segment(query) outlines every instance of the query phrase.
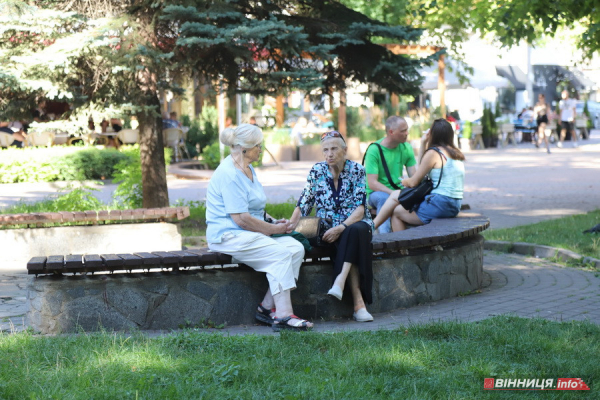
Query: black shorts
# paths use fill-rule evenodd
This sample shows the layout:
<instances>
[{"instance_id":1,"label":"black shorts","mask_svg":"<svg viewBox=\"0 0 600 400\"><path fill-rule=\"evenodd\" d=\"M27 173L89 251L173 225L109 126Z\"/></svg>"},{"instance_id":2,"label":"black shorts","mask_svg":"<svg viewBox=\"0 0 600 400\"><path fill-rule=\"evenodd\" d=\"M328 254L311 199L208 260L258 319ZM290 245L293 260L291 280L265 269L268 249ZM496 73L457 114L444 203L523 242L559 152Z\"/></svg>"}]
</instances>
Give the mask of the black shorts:
<instances>
[{"instance_id":1,"label":"black shorts","mask_svg":"<svg viewBox=\"0 0 600 400\"><path fill-rule=\"evenodd\" d=\"M548 118L545 114L539 117L538 117L536 121L539 128L539 125L541 125L541 123L548 123Z\"/></svg>"},{"instance_id":2,"label":"black shorts","mask_svg":"<svg viewBox=\"0 0 600 400\"><path fill-rule=\"evenodd\" d=\"M561 121L561 129L569 131L573 131L574 129L574 123L569 121Z\"/></svg>"}]
</instances>

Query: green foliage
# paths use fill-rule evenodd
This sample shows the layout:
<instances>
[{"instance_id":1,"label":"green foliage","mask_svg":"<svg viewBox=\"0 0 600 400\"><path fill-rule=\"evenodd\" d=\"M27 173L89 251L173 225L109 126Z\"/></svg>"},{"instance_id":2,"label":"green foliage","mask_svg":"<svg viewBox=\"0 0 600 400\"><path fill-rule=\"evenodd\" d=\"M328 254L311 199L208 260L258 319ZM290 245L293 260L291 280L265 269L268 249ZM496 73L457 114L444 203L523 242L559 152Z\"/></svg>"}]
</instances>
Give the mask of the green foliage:
<instances>
[{"instance_id":1,"label":"green foliage","mask_svg":"<svg viewBox=\"0 0 600 400\"><path fill-rule=\"evenodd\" d=\"M116 164L127 159L127 156L114 149L99 149L92 147L83 147L70 146L66 147L38 148L30 148L20 149L12 148L1 150L0 165L0 183L43 182L81 180L109 179L113 177L113 169Z\"/></svg>"},{"instance_id":2,"label":"green foliage","mask_svg":"<svg viewBox=\"0 0 600 400\"><path fill-rule=\"evenodd\" d=\"M284 218L289 219L293 212L296 207L296 203L294 199L290 198L287 202L274 204L268 203L265 208L265 211L275 219L280 219Z\"/></svg>"},{"instance_id":3,"label":"green foliage","mask_svg":"<svg viewBox=\"0 0 600 400\"><path fill-rule=\"evenodd\" d=\"M497 229L488 230L483 233L486 239L514 242L521 242L532 243L566 249L573 251L582 255L600 259L600 235L596 234L584 234L583 231L592 227L600 222L600 210L596 210L585 214L576 215L513 228Z\"/></svg>"},{"instance_id":4,"label":"green foliage","mask_svg":"<svg viewBox=\"0 0 600 400\"><path fill-rule=\"evenodd\" d=\"M85 185L75 186L71 184L55 194L42 201L32 203L28 203L21 201L14 205L0 210L0 214L36 213L47 212L72 211L83 211L107 209L107 206L94 197L93 192L98 190Z\"/></svg>"},{"instance_id":5,"label":"green foliage","mask_svg":"<svg viewBox=\"0 0 600 400\"><path fill-rule=\"evenodd\" d=\"M143 208L142 183L142 175L139 144L130 146L121 146L121 151L126 157L126 159L114 166L114 182L119 184L113 195L115 204L119 208L130 209ZM170 161L172 153L172 149L166 147L164 150L166 166Z\"/></svg>"},{"instance_id":6,"label":"green foliage","mask_svg":"<svg viewBox=\"0 0 600 400\"><path fill-rule=\"evenodd\" d=\"M203 159L210 169L216 169L220 163L220 141L216 141L202 149L202 155ZM228 146L225 146L224 153L224 158L230 154L230 150Z\"/></svg>"},{"instance_id":7,"label":"green foliage","mask_svg":"<svg viewBox=\"0 0 600 400\"><path fill-rule=\"evenodd\" d=\"M132 209L141 208L143 204L142 185L142 176L140 154L138 145L134 145L123 150L123 153L127 155L127 159L114 166L114 182L119 184L113 195L116 203L121 207L127 209Z\"/></svg>"},{"instance_id":8,"label":"green foliage","mask_svg":"<svg viewBox=\"0 0 600 400\"><path fill-rule=\"evenodd\" d=\"M218 114L216 106L205 105L202 107L202 111L199 118L190 119L190 117L186 115L182 116L182 125L190 127L190 128L187 134L186 145L192 157L198 154L197 147L201 151L207 146L218 140Z\"/></svg>"},{"instance_id":9,"label":"green foliage","mask_svg":"<svg viewBox=\"0 0 600 400\"><path fill-rule=\"evenodd\" d=\"M482 137L492 137L497 135L497 125L495 119L494 114L491 109L491 107L487 104L484 105L483 115L481 119L482 129Z\"/></svg>"},{"instance_id":10,"label":"green foliage","mask_svg":"<svg viewBox=\"0 0 600 400\"><path fill-rule=\"evenodd\" d=\"M591 392L567 394L564 398L580 398L593 393L600 370L597 355L600 351L600 327L588 322L555 322L541 319L500 316L472 323L444 322L405 326L398 329L331 333L310 332L298 334L287 332L277 335L232 335L206 332L201 329L190 329L159 336L131 333L104 332L91 334L44 336L31 333L0 334L0 397L8 399L68 398L79 399L99 398L122 399L238 399L321 399L331 397L342 399L449 399L520 398L512 395L503 396L483 391L484 378L560 377L566 374L581 378L592 388ZM530 392L527 398L548 399L548 393Z\"/></svg>"},{"instance_id":11,"label":"green foliage","mask_svg":"<svg viewBox=\"0 0 600 400\"><path fill-rule=\"evenodd\" d=\"M466 139L470 139L472 135L472 122L470 121L464 121L462 127L462 137Z\"/></svg>"},{"instance_id":12,"label":"green foliage","mask_svg":"<svg viewBox=\"0 0 600 400\"><path fill-rule=\"evenodd\" d=\"M356 107L346 107L346 117L347 137L359 137L361 131L364 126L364 122L360 114L360 108ZM336 130L337 128L337 122L339 119L339 110L337 107L333 112L333 121L336 121Z\"/></svg>"}]
</instances>

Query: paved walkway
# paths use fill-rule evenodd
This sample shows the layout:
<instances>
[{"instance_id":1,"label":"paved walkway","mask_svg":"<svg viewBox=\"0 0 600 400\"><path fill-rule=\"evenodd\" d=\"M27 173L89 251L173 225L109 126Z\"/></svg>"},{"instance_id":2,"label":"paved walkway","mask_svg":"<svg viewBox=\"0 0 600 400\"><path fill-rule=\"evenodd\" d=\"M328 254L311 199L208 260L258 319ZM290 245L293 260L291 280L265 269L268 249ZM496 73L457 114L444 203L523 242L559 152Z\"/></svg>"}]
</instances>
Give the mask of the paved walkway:
<instances>
[{"instance_id":1,"label":"paved walkway","mask_svg":"<svg viewBox=\"0 0 600 400\"><path fill-rule=\"evenodd\" d=\"M512 254L502 254L486 251L484 257L484 287L480 293L445 300L387 313L375 315L375 321L371 323L357 323L348 318L343 320L323 322L316 321L316 331L321 332L334 331L391 329L418 323L455 320L460 321L475 321L502 314L510 314L525 317L540 317L556 321L587 320L600 325L600 274L563 266L546 260ZM20 331L24 329L24 316L26 312L24 288L28 277L22 274L7 274L0 281L0 329L7 331ZM263 326L235 326L218 331L233 335L250 333L263 334L274 334L270 328Z\"/></svg>"}]
</instances>

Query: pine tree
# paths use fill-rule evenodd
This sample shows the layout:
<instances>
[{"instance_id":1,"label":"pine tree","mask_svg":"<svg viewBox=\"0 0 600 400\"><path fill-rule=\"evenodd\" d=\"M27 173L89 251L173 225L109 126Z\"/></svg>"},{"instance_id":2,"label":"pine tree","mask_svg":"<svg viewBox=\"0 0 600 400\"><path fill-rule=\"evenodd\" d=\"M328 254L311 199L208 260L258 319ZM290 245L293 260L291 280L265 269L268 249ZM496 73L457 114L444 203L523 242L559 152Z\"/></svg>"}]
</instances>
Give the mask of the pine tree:
<instances>
[{"instance_id":1,"label":"pine tree","mask_svg":"<svg viewBox=\"0 0 600 400\"><path fill-rule=\"evenodd\" d=\"M144 207L160 207L168 205L160 110L159 93L165 89L179 95L184 91L177 85L178 77L194 75L231 93L274 94L289 88L308 90L320 87L326 92L345 88L347 80L373 83L398 94L417 94L421 78L417 69L432 58L422 60L395 55L373 41L381 36L398 42L407 43L417 40L422 31L404 27L393 27L370 19L334 1L320 0L297 1L201 0L175 0L168 3L144 0L90 2L85 0L34 0L40 8L32 11L25 6L18 12L29 13L16 18L9 16L0 32L4 38L31 30L44 31L51 43L22 45L20 58L8 57L3 44L0 56L12 68L0 70L0 89L15 82L26 82L46 79L47 86L24 85L23 93L44 92L49 88L55 96L66 96L74 106L96 104L122 106L139 120ZM38 15L66 15L55 19L39 19Z\"/></svg>"}]
</instances>

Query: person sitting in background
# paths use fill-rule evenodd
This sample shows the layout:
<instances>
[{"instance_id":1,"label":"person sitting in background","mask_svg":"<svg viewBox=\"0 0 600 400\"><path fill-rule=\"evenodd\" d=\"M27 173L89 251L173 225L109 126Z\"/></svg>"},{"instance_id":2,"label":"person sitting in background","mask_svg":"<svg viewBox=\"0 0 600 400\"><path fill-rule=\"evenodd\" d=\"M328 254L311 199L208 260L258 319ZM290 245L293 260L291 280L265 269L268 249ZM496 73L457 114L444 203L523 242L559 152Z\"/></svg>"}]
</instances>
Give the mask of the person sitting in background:
<instances>
[{"instance_id":1,"label":"person sitting in background","mask_svg":"<svg viewBox=\"0 0 600 400\"><path fill-rule=\"evenodd\" d=\"M38 102L38 106L37 107L32 113L33 120L36 122L46 122L50 120L50 119L48 115L45 110L46 104L46 100L42 100Z\"/></svg>"},{"instance_id":2,"label":"person sitting in background","mask_svg":"<svg viewBox=\"0 0 600 400\"><path fill-rule=\"evenodd\" d=\"M369 212L366 211L366 177L364 167L356 162L347 159L347 145L342 135L336 131L330 131L321 135L321 147L325 160L314 165L309 173L305 187L290 220L293 228L297 226L301 216L309 216L313 207L316 208L316 216L332 220L332 227L324 233L323 240L335 246L334 266L332 279L333 285L327 294L341 301L347 278L350 277L350 285L354 303L354 320L361 322L373 321L372 315L367 311L365 303L370 304L372 300L372 253L371 244L373 227Z\"/></svg>"},{"instance_id":3,"label":"person sitting in background","mask_svg":"<svg viewBox=\"0 0 600 400\"><path fill-rule=\"evenodd\" d=\"M176 112L171 112L168 116L168 118L164 118L163 121L163 129L179 128L181 129L182 128L182 124L178 121Z\"/></svg>"},{"instance_id":4,"label":"person sitting in background","mask_svg":"<svg viewBox=\"0 0 600 400\"><path fill-rule=\"evenodd\" d=\"M405 222L412 225L422 225L430 223L432 219L455 217L460 211L463 195L465 169L463 162L465 158L461 151L454 144L454 132L449 122L443 119L439 119L434 121L430 130L421 138L421 160L416 172L413 176L402 180L402 185L409 188L416 187L428 173L435 187L430 194L426 196L415 212L404 209L398 200L400 190L393 191L374 220L374 224L377 229L387 218L392 217L391 223L393 231L406 230ZM441 154L434 150L439 150Z\"/></svg>"},{"instance_id":5,"label":"person sitting in background","mask_svg":"<svg viewBox=\"0 0 600 400\"><path fill-rule=\"evenodd\" d=\"M11 129L11 124L15 124L10 122L0 122L0 132L6 133L11 135L13 139L13 143L10 145L17 147L22 148L24 144L25 138L26 140L26 135L23 130L22 124L20 129L13 126Z\"/></svg>"},{"instance_id":6,"label":"person sitting in background","mask_svg":"<svg viewBox=\"0 0 600 400\"><path fill-rule=\"evenodd\" d=\"M118 138L114 135L107 135L107 133L113 133L117 132L122 129L119 119L111 118L109 124L109 121L105 119L102 120L100 125L101 127L101 133L105 135L103 136L106 140L106 147L113 147L119 149L121 143ZM119 129L115 131L115 125ZM113 125L113 121L115 122Z\"/></svg>"}]
</instances>

